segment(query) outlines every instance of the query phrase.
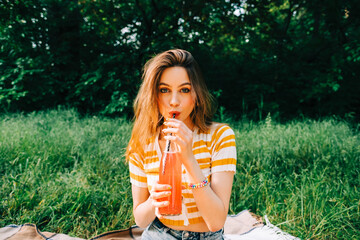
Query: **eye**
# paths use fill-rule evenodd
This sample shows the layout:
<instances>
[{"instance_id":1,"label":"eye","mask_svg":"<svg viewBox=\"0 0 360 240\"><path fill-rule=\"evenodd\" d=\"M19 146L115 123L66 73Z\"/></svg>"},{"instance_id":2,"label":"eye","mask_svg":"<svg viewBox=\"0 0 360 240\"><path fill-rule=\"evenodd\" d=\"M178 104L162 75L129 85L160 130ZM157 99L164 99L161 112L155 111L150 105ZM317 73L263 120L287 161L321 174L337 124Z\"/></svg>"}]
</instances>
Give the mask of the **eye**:
<instances>
[{"instance_id":1,"label":"eye","mask_svg":"<svg viewBox=\"0 0 360 240\"><path fill-rule=\"evenodd\" d=\"M188 88L182 88L180 91L183 93L189 93L190 91L190 89Z\"/></svg>"},{"instance_id":2,"label":"eye","mask_svg":"<svg viewBox=\"0 0 360 240\"><path fill-rule=\"evenodd\" d=\"M167 93L168 91L168 89L166 88L160 88L159 91L161 93Z\"/></svg>"}]
</instances>

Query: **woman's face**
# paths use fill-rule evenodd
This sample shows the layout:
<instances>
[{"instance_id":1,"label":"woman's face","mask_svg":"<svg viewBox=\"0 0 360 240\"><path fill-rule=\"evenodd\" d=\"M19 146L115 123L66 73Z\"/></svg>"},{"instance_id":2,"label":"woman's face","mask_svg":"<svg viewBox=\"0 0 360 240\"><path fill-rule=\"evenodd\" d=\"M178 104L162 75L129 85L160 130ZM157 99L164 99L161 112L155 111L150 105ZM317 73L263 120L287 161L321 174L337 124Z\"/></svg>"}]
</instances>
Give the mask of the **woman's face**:
<instances>
[{"instance_id":1,"label":"woman's face","mask_svg":"<svg viewBox=\"0 0 360 240\"><path fill-rule=\"evenodd\" d=\"M160 114L166 118L172 118L174 113L176 119L183 121L189 128L192 128L193 124L191 120L190 115L194 108L195 104L196 94L192 87L191 83L185 68L176 66L177 67L171 67L164 70L161 76L158 88L158 105Z\"/></svg>"}]
</instances>

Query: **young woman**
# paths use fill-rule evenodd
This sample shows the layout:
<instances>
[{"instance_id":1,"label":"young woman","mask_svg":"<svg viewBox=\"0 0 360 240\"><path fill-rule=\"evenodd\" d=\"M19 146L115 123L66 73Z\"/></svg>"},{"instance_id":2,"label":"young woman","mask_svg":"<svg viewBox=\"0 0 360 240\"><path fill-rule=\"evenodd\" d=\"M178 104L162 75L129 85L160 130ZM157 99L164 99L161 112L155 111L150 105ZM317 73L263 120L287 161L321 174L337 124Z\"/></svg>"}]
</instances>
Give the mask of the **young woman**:
<instances>
[{"instance_id":1,"label":"young woman","mask_svg":"<svg viewBox=\"0 0 360 240\"><path fill-rule=\"evenodd\" d=\"M141 227L146 228L141 239L222 239L223 227L227 216L234 174L236 169L236 154L235 137L231 128L224 124L212 122L213 111L212 100L201 74L199 67L192 55L184 50L177 49L164 52L155 56L144 65L143 82L134 103L135 120L131 138L126 153L126 157L129 162L130 174L130 180L132 184L133 212L136 224ZM167 139L176 144L180 147L180 158L182 162L182 183L184 187L194 183L196 188L182 187L182 213L177 216L162 216L159 212L159 208L166 206L170 203L160 199L170 195L171 186L158 183L161 154L164 150Z\"/></svg>"}]
</instances>

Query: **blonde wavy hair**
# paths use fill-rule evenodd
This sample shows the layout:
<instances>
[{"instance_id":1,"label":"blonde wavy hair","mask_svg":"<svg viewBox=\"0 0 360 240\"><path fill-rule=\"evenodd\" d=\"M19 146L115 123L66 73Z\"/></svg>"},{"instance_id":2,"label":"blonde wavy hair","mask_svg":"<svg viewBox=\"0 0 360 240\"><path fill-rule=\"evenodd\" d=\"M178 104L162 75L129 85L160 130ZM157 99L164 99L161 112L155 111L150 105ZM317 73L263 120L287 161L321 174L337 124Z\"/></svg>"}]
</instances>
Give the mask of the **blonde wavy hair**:
<instances>
[{"instance_id":1,"label":"blonde wavy hair","mask_svg":"<svg viewBox=\"0 0 360 240\"><path fill-rule=\"evenodd\" d=\"M155 135L158 128L163 124L163 117L160 113L157 103L159 82L163 71L167 68L178 66L183 67L186 71L190 80L192 87L196 93L195 106L190 116L193 123L202 131L207 131L211 124L212 117L215 112L215 103L213 98L209 92L203 78L200 68L190 52L180 49L172 49L159 54L150 59L144 66L142 78L143 80L133 106L134 108L135 119L130 141L125 155L127 160L129 160L129 155L133 152L142 153L142 149L146 144L148 139Z\"/></svg>"}]
</instances>

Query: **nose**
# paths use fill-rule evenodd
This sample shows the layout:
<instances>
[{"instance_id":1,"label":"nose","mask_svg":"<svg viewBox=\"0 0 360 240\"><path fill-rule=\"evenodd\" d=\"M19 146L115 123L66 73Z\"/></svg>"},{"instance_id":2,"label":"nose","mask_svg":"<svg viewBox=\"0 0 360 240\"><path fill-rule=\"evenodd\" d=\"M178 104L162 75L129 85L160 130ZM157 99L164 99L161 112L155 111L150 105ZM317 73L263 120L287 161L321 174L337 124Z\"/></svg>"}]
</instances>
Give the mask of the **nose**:
<instances>
[{"instance_id":1,"label":"nose","mask_svg":"<svg viewBox=\"0 0 360 240\"><path fill-rule=\"evenodd\" d=\"M176 91L174 91L171 96L170 102L170 106L172 107L176 107L179 106L180 103L179 98L179 97Z\"/></svg>"}]
</instances>

